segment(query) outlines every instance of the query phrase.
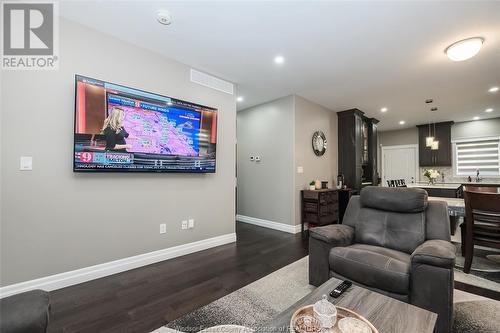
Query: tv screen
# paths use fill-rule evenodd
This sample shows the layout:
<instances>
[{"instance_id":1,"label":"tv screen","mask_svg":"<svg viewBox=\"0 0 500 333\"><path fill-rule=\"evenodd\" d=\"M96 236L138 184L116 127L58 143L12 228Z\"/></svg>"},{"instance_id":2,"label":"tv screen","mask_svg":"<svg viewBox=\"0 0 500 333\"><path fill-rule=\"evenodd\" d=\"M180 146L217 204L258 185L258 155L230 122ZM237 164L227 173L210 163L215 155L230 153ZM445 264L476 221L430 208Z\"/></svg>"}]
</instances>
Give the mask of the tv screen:
<instances>
[{"instance_id":1,"label":"tv screen","mask_svg":"<svg viewBox=\"0 0 500 333\"><path fill-rule=\"evenodd\" d=\"M91 171L116 172L120 171L143 172L191 172L208 173L215 172L216 167L217 109L152 93L82 76L76 75L76 84L74 138L74 171Z\"/></svg>"}]
</instances>

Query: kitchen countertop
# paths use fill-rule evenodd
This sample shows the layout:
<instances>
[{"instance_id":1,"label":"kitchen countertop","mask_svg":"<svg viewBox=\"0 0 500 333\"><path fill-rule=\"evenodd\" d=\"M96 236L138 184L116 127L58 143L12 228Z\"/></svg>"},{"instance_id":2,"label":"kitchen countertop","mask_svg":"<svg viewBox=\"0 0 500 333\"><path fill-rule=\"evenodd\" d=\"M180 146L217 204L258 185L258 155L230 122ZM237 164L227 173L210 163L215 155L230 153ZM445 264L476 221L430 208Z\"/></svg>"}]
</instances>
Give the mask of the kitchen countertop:
<instances>
[{"instance_id":1,"label":"kitchen countertop","mask_svg":"<svg viewBox=\"0 0 500 333\"><path fill-rule=\"evenodd\" d=\"M407 184L407 187L418 188L426 188L449 189L457 189L461 186L463 185L488 186L500 186L500 181L499 183L487 182L449 182L441 183L443 182L438 182L433 185L431 185L426 182L415 182L417 183L413 183Z\"/></svg>"},{"instance_id":2,"label":"kitchen countertop","mask_svg":"<svg viewBox=\"0 0 500 333\"><path fill-rule=\"evenodd\" d=\"M437 183L433 185L426 183L412 183L407 185L408 188L428 188L445 189L449 189L458 190L462 185L463 184L457 183L456 184L450 183Z\"/></svg>"}]
</instances>

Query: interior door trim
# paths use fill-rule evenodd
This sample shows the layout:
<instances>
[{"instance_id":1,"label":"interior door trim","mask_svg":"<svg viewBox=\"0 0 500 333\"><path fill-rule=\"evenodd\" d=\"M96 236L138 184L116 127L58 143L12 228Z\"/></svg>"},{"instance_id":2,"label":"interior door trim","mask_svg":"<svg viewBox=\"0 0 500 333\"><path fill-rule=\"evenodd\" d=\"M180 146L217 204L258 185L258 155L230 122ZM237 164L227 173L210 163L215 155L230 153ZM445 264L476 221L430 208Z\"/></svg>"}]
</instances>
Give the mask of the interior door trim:
<instances>
[{"instance_id":1,"label":"interior door trim","mask_svg":"<svg viewBox=\"0 0 500 333\"><path fill-rule=\"evenodd\" d=\"M385 156L384 154L386 150L401 149L410 148L414 148L415 154L415 160L416 164L415 169L415 182L419 181L420 177L419 155L418 148L418 144L409 144L405 145L389 145L385 146L381 145L381 156L380 171L382 182L381 182L383 186L386 186L385 178L384 163Z\"/></svg>"}]
</instances>

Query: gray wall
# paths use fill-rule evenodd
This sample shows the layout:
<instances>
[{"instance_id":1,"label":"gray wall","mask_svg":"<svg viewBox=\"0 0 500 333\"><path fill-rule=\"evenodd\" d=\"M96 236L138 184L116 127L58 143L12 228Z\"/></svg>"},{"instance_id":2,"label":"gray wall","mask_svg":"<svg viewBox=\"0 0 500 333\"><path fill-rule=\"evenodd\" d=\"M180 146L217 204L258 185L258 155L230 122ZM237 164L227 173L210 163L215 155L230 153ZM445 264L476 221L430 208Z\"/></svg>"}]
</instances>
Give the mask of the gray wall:
<instances>
[{"instance_id":1,"label":"gray wall","mask_svg":"<svg viewBox=\"0 0 500 333\"><path fill-rule=\"evenodd\" d=\"M329 181L330 186L334 185L333 180L336 180L338 170L337 165L338 158L337 149L338 147L337 142L338 138L337 129L337 117L336 113L317 104L307 100L299 96L295 96L295 185L294 198L295 224L300 224L300 191L308 187L310 182L317 179ZM320 157L316 156L312 149L312 136L314 132L319 130L323 131L327 139L327 149L324 155ZM297 173L297 166L302 166L305 171L301 174Z\"/></svg>"},{"instance_id":2,"label":"gray wall","mask_svg":"<svg viewBox=\"0 0 500 333\"><path fill-rule=\"evenodd\" d=\"M418 131L417 127L407 128L407 129L379 132L378 140L379 146L404 145L414 144L418 144Z\"/></svg>"},{"instance_id":3,"label":"gray wall","mask_svg":"<svg viewBox=\"0 0 500 333\"><path fill-rule=\"evenodd\" d=\"M189 79L189 67L61 18L60 34L60 69L56 71L3 71L1 97L2 118L1 131L1 286L6 285L204 239L234 232L236 108L233 96L191 83ZM74 77L77 73L219 108L218 127L217 173L204 175L172 174L76 174L72 172L74 88ZM33 172L19 171L19 158L23 155L33 155ZM195 229L181 231L180 221L187 218L195 218ZM159 234L159 223L167 223L167 234Z\"/></svg>"},{"instance_id":4,"label":"gray wall","mask_svg":"<svg viewBox=\"0 0 500 333\"><path fill-rule=\"evenodd\" d=\"M454 123L451 129L451 139L454 140L464 139L477 137L496 136L500 136L500 118L492 118L483 120ZM403 145L412 144L418 144L418 129L415 127L401 130L379 132L379 146ZM464 181L465 177L453 177L453 169L450 167L441 167L439 168L435 168L445 175L445 181L450 182L460 182ZM381 159L381 151L379 148L379 173L381 173L381 167L380 163ZM423 173L424 168L420 168L420 180L424 180ZM485 181L490 179L488 178L484 178Z\"/></svg>"},{"instance_id":5,"label":"gray wall","mask_svg":"<svg viewBox=\"0 0 500 333\"><path fill-rule=\"evenodd\" d=\"M466 122L456 123L452 126L451 134L452 140L456 140L466 138L477 137L496 136L500 136L500 117L498 118Z\"/></svg>"},{"instance_id":6,"label":"gray wall","mask_svg":"<svg viewBox=\"0 0 500 333\"><path fill-rule=\"evenodd\" d=\"M453 124L451 130L451 139L454 140L466 138L490 136L496 136L500 135L500 117L496 118L474 121L462 122ZM395 145L418 144L418 129L415 127L398 130L379 132L379 145L388 146Z\"/></svg>"},{"instance_id":7,"label":"gray wall","mask_svg":"<svg viewBox=\"0 0 500 333\"><path fill-rule=\"evenodd\" d=\"M237 210L238 214L287 224L294 224L292 211L293 195L293 172L294 100L293 96L289 96L244 110L237 113L237 171L238 199ZM250 155L257 155L261 156L261 162L250 161Z\"/></svg>"}]
</instances>

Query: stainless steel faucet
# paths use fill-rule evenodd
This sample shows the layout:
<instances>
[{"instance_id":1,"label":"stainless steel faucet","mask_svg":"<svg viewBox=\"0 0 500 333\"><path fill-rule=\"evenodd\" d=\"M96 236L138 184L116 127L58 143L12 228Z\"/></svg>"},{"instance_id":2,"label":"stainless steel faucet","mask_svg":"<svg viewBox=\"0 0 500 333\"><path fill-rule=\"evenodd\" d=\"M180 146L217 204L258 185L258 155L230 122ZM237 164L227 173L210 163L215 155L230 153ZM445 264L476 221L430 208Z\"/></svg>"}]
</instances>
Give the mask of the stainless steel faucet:
<instances>
[{"instance_id":1,"label":"stainless steel faucet","mask_svg":"<svg viewBox=\"0 0 500 333\"><path fill-rule=\"evenodd\" d=\"M476 182L479 182L483 179L481 178L480 177L480 172L478 168L476 171Z\"/></svg>"}]
</instances>

